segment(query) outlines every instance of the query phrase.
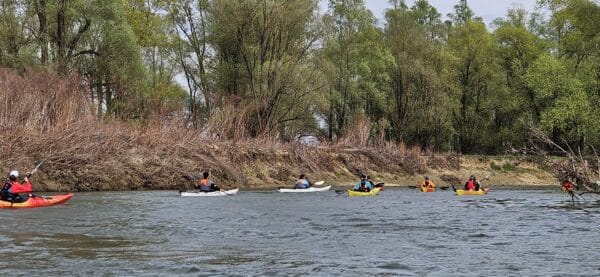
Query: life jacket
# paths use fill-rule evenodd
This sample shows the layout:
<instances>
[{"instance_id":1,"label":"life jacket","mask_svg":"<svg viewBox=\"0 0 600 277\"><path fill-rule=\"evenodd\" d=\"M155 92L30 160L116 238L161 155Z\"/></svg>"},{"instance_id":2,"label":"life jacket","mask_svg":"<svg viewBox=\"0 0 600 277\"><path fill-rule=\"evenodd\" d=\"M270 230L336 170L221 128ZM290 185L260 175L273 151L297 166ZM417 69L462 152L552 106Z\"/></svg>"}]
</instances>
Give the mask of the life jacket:
<instances>
[{"instance_id":1,"label":"life jacket","mask_svg":"<svg viewBox=\"0 0 600 277\"><path fill-rule=\"evenodd\" d=\"M22 193L31 192L32 188L30 187L32 186L30 182L28 181L27 181L22 184L21 183L17 181L13 181L9 190L9 192L14 194L18 193Z\"/></svg>"},{"instance_id":2,"label":"life jacket","mask_svg":"<svg viewBox=\"0 0 600 277\"><path fill-rule=\"evenodd\" d=\"M474 180L469 180L465 185L465 190L475 190L476 187L475 184Z\"/></svg>"},{"instance_id":3,"label":"life jacket","mask_svg":"<svg viewBox=\"0 0 600 277\"><path fill-rule=\"evenodd\" d=\"M208 186L209 184L209 180L207 179L200 179L199 184L202 186Z\"/></svg>"},{"instance_id":4,"label":"life jacket","mask_svg":"<svg viewBox=\"0 0 600 277\"><path fill-rule=\"evenodd\" d=\"M362 191L366 191L366 192L370 191L370 187L367 185L368 181L361 181L360 184L359 190Z\"/></svg>"},{"instance_id":5,"label":"life jacket","mask_svg":"<svg viewBox=\"0 0 600 277\"><path fill-rule=\"evenodd\" d=\"M563 189L566 191L573 191L574 187L574 186L570 181L569 183L568 181L563 184Z\"/></svg>"}]
</instances>

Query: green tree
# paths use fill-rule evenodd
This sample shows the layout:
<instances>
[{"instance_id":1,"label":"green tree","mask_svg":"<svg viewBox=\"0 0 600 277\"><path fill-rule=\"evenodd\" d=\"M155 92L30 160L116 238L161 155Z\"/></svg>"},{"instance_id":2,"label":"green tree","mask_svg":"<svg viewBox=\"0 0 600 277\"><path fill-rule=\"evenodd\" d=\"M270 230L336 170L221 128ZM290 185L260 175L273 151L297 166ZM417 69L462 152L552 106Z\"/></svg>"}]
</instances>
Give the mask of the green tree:
<instances>
[{"instance_id":1,"label":"green tree","mask_svg":"<svg viewBox=\"0 0 600 277\"><path fill-rule=\"evenodd\" d=\"M391 9L386 12L386 44L393 57L394 62L389 68L389 73L391 77L390 89L388 99L392 98L387 107L389 120L391 124L390 134L392 138L412 144L420 144L421 148L438 147L443 147L452 131L448 119L447 93L448 89L445 84L444 79L448 59L448 55L439 39L444 36L439 35L439 28L442 24L439 13L425 1L417 1L413 7L409 9L404 5L397 5L395 9Z\"/></svg>"},{"instance_id":2,"label":"green tree","mask_svg":"<svg viewBox=\"0 0 600 277\"><path fill-rule=\"evenodd\" d=\"M381 30L376 27L374 15L365 7L364 0L331 0L329 4L330 12L325 19L328 31L324 45L324 55L330 64L330 75L326 99L328 104L322 114L328 130L328 138L332 140L354 131L349 123L364 116L368 116L369 120L376 123L382 119L384 114L386 84L388 77L382 73L392 59L383 44L383 35Z\"/></svg>"},{"instance_id":3,"label":"green tree","mask_svg":"<svg viewBox=\"0 0 600 277\"><path fill-rule=\"evenodd\" d=\"M504 73L506 88L498 91L495 102L495 117L493 121L493 131L496 135L494 144L498 147L507 142L512 145L525 146L528 138L525 128L528 124L539 125L542 109L535 100L535 91L528 84L524 77L531 64L537 60L547 49L546 43L535 35L528 27L526 11L521 9L509 9L505 18L497 19L494 23L496 27L494 34L498 44L497 54Z\"/></svg>"},{"instance_id":4,"label":"green tree","mask_svg":"<svg viewBox=\"0 0 600 277\"><path fill-rule=\"evenodd\" d=\"M454 60L451 66L452 76L450 81L455 85L450 95L456 102L452 109L452 117L457 134L456 142L457 150L461 152L469 152L482 150L486 143L488 127L493 117L493 112L490 99L493 93L497 92L498 81L497 66L493 53L494 49L494 43L483 22L479 20L472 20L472 13L466 5L466 1L461 1L459 5L455 6L454 25L449 36L448 45Z\"/></svg>"},{"instance_id":5,"label":"green tree","mask_svg":"<svg viewBox=\"0 0 600 277\"><path fill-rule=\"evenodd\" d=\"M312 111L311 101L319 84L315 83L318 71L314 64L309 62L321 32L316 22L317 1L305 0L278 1L248 0L238 1L218 0L213 2L210 8L211 22L211 42L217 55L217 85L224 94L222 98L231 98L240 110L245 109L248 116L247 123L249 133L253 136L270 135L278 135L283 138L295 137L298 130L295 124L316 126Z\"/></svg>"}]
</instances>

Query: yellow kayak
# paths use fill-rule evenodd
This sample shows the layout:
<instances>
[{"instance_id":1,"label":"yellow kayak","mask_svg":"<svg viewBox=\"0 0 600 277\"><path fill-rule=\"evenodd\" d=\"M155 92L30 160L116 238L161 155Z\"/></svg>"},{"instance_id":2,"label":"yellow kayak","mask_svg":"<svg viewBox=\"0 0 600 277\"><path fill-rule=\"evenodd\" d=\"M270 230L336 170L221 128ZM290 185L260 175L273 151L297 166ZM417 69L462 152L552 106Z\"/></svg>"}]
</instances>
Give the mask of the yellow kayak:
<instances>
[{"instance_id":1,"label":"yellow kayak","mask_svg":"<svg viewBox=\"0 0 600 277\"><path fill-rule=\"evenodd\" d=\"M350 197L357 196L373 196L378 194L381 188L377 187L375 188L374 188L368 192L361 192L352 190L348 190L348 196L352 196Z\"/></svg>"},{"instance_id":2,"label":"yellow kayak","mask_svg":"<svg viewBox=\"0 0 600 277\"><path fill-rule=\"evenodd\" d=\"M422 186L420 186L421 191L424 192L434 192L437 190L434 188L430 188Z\"/></svg>"},{"instance_id":3,"label":"yellow kayak","mask_svg":"<svg viewBox=\"0 0 600 277\"><path fill-rule=\"evenodd\" d=\"M482 195L487 194L487 193L489 189L483 189L478 191L468 190L457 189L456 191L456 195Z\"/></svg>"}]
</instances>

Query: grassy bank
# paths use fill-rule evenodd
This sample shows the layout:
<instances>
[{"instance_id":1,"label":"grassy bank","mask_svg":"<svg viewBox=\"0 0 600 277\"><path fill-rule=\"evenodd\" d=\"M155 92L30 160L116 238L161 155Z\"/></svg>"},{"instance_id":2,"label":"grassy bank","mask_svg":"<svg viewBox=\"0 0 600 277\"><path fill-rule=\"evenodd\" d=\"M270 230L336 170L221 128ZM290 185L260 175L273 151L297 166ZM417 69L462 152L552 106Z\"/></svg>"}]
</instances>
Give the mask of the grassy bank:
<instances>
[{"instance_id":1,"label":"grassy bank","mask_svg":"<svg viewBox=\"0 0 600 277\"><path fill-rule=\"evenodd\" d=\"M181 189L191 188L195 176L206 170L211 172L214 180L224 187L236 187L256 189L291 185L299 173L306 173L313 181L322 180L336 187L356 182L358 173L368 173L375 181L398 186L415 185L426 175L431 176L438 184L463 183L471 173L481 177L494 173L487 183L493 185L547 185L556 183L551 173L534 162L514 157L459 156L448 154L435 154L425 155L398 147L383 149L379 148L309 147L293 144L284 145L261 142L228 143L199 140L193 133L176 135L172 133L159 130L155 132L128 130L124 127L112 131L113 126L74 125L57 133L47 133L43 136L34 136L27 139L12 139L0 141L0 154L6 157L0 165L0 169L7 172L14 167L24 173L34 167L38 161L45 160L33 179L36 190L51 191L79 191Z\"/></svg>"},{"instance_id":2,"label":"grassy bank","mask_svg":"<svg viewBox=\"0 0 600 277\"><path fill-rule=\"evenodd\" d=\"M44 161L32 179L36 191L81 191L179 189L193 188L194 177L204 171L210 171L215 181L223 187L266 188L291 185L301 172L314 181L323 180L334 186L343 186L355 182L360 173L369 174L375 181L395 185L414 185L426 175L430 175L438 184L464 182L471 173L481 178L493 172L495 176L488 181L495 185L546 185L555 183L550 173L529 158L460 156L449 154L424 153L420 148L386 142L370 147L358 147L351 140L331 145L309 146L293 143L282 143L274 139L240 139L233 141L214 140L202 130L187 129L182 122L153 121L125 123L116 119L98 119L95 105L81 89L82 83L77 81L62 81L51 74L41 73L27 74L27 78L8 70L0 70L0 124L6 132L0 141L0 173L5 176L11 169L17 169L24 175L40 162Z\"/></svg>"}]
</instances>

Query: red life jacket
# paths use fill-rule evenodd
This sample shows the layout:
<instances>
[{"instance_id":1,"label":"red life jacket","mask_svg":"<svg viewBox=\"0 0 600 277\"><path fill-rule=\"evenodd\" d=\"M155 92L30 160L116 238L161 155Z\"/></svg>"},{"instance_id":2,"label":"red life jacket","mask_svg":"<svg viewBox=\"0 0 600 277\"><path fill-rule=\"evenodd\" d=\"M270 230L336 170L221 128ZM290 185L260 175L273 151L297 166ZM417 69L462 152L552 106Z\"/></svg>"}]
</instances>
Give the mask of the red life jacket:
<instances>
[{"instance_id":1,"label":"red life jacket","mask_svg":"<svg viewBox=\"0 0 600 277\"><path fill-rule=\"evenodd\" d=\"M475 188L475 182L473 180L469 180L466 185L466 190L474 190Z\"/></svg>"},{"instance_id":2,"label":"red life jacket","mask_svg":"<svg viewBox=\"0 0 600 277\"><path fill-rule=\"evenodd\" d=\"M209 180L207 179L200 179L199 184L202 186L208 186L209 184Z\"/></svg>"},{"instance_id":3,"label":"red life jacket","mask_svg":"<svg viewBox=\"0 0 600 277\"><path fill-rule=\"evenodd\" d=\"M17 181L15 181L12 183L12 187L10 189L11 193L22 193L31 192L32 190L32 186L30 182L28 181L27 181L23 184Z\"/></svg>"}]
</instances>

